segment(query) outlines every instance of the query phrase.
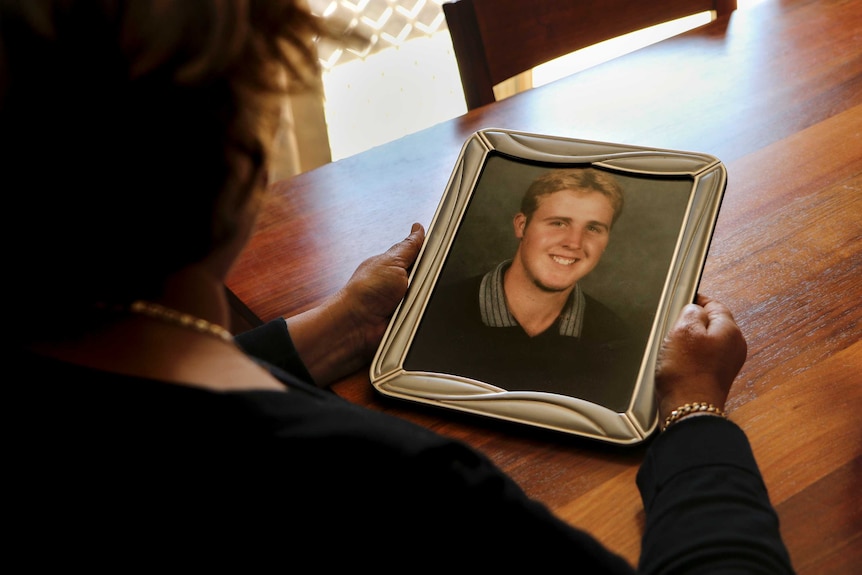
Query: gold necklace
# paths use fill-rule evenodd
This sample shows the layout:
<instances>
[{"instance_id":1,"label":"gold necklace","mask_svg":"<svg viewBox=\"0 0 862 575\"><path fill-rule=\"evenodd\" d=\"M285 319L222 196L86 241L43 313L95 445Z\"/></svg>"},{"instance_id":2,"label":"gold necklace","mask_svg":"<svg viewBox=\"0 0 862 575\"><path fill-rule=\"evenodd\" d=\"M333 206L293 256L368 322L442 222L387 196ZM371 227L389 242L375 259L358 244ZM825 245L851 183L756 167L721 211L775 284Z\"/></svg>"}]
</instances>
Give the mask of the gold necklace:
<instances>
[{"instance_id":1,"label":"gold necklace","mask_svg":"<svg viewBox=\"0 0 862 575\"><path fill-rule=\"evenodd\" d=\"M138 300L132 303L129 309L133 313L139 314L184 328L190 329L197 332L214 336L232 344L234 343L233 335L228 330L221 326L189 314L151 302Z\"/></svg>"}]
</instances>

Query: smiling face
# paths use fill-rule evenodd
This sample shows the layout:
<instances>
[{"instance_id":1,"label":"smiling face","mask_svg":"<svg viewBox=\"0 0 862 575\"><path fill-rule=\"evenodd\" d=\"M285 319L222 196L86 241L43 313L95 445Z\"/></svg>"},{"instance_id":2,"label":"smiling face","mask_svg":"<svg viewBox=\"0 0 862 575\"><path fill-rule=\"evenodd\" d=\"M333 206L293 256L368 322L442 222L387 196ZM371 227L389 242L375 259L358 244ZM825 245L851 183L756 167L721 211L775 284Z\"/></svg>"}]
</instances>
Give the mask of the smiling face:
<instances>
[{"instance_id":1,"label":"smiling face","mask_svg":"<svg viewBox=\"0 0 862 575\"><path fill-rule=\"evenodd\" d=\"M606 195L589 189L565 189L538 198L538 207L529 219L524 213L517 214L513 220L516 237L521 240L512 265L512 271L524 277L533 285L546 292L563 292L571 290L578 281L592 271L598 263L607 245L614 216L614 208Z\"/></svg>"}]
</instances>

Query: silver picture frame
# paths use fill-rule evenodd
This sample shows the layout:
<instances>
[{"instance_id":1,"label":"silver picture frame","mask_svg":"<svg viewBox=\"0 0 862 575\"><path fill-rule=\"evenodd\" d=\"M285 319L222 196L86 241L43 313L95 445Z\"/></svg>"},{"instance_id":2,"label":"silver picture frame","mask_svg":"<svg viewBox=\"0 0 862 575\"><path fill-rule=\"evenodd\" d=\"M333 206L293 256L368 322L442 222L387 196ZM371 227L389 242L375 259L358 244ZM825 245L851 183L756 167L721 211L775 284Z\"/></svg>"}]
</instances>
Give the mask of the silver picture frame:
<instances>
[{"instance_id":1,"label":"silver picture frame","mask_svg":"<svg viewBox=\"0 0 862 575\"><path fill-rule=\"evenodd\" d=\"M659 426L653 379L660 342L684 306L694 300L728 178L722 161L708 154L584 140L490 128L475 132L464 144L427 233L425 243L412 270L407 293L394 314L369 370L373 388L385 396L619 444L639 444ZM566 367L563 390L532 381L529 371L511 379L512 365L528 369L535 358L518 358L515 352L505 376L476 375L468 368L452 369L448 360L456 354L482 366L481 349L495 345L447 327L446 322L459 323L436 303L438 292L466 278L483 274L515 247L518 240L512 237L512 215L517 212L524 189L538 176L550 170L591 168L613 174L623 191L624 205L599 264L577 284L623 319L629 328L629 355L613 376L598 380L603 390L608 390L607 400L581 386L577 368ZM555 361L544 361L542 369L554 370ZM492 365L476 373L492 373ZM564 365L574 356L566 351Z\"/></svg>"}]
</instances>

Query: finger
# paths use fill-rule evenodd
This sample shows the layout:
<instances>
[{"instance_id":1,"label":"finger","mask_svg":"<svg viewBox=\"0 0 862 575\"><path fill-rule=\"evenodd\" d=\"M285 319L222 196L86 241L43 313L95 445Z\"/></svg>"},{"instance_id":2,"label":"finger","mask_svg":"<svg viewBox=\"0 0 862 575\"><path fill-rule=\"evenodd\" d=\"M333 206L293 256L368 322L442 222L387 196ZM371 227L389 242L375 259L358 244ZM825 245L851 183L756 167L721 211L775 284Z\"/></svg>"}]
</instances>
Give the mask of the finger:
<instances>
[{"instance_id":1,"label":"finger","mask_svg":"<svg viewBox=\"0 0 862 575\"><path fill-rule=\"evenodd\" d=\"M704 322L708 330L711 326L714 328L720 328L730 323L735 326L735 321L729 308L720 302L700 293L697 296L697 305L702 307L704 314Z\"/></svg>"},{"instance_id":2,"label":"finger","mask_svg":"<svg viewBox=\"0 0 862 575\"><path fill-rule=\"evenodd\" d=\"M683 309L680 315L679 323L682 325L700 324L705 326L707 323L707 317L704 308L697 304L691 303L693 304L687 304Z\"/></svg>"},{"instance_id":3,"label":"finger","mask_svg":"<svg viewBox=\"0 0 862 575\"><path fill-rule=\"evenodd\" d=\"M413 264L418 255L425 237L425 231L421 224L414 223L408 236L390 247L385 254L389 257L392 264L407 269Z\"/></svg>"},{"instance_id":4,"label":"finger","mask_svg":"<svg viewBox=\"0 0 862 575\"><path fill-rule=\"evenodd\" d=\"M415 245L415 251L418 252L422 245L425 239L425 231L423 226L418 223L414 223L411 229L411 231L406 240Z\"/></svg>"},{"instance_id":5,"label":"finger","mask_svg":"<svg viewBox=\"0 0 862 575\"><path fill-rule=\"evenodd\" d=\"M695 299L695 303L703 307L707 306L709 303L715 301L709 296L698 292Z\"/></svg>"},{"instance_id":6,"label":"finger","mask_svg":"<svg viewBox=\"0 0 862 575\"><path fill-rule=\"evenodd\" d=\"M731 324L735 327L736 323L729 308L717 301L711 300L704 306L704 310L707 324L707 328L713 327L717 328Z\"/></svg>"},{"instance_id":7,"label":"finger","mask_svg":"<svg viewBox=\"0 0 862 575\"><path fill-rule=\"evenodd\" d=\"M400 246L406 243L416 247L420 247L425 238L425 231L422 225L417 222L412 225L411 230L407 237L393 246L394 247Z\"/></svg>"}]
</instances>

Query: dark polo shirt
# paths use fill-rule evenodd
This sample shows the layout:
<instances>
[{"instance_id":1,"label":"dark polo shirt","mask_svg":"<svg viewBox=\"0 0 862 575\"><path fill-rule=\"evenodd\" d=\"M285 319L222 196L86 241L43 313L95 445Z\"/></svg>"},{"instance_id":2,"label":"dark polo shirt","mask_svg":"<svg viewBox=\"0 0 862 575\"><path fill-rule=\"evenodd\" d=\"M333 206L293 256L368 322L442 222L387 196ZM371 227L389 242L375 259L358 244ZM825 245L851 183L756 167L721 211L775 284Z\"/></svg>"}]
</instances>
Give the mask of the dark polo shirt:
<instances>
[{"instance_id":1,"label":"dark polo shirt","mask_svg":"<svg viewBox=\"0 0 862 575\"><path fill-rule=\"evenodd\" d=\"M577 287L559 318L541 334L530 337L508 312L502 292L502 272L505 268L505 262L494 271L437 290L431 297L403 366L410 371L427 371L452 374L485 382L510 391L545 391L581 398L617 411L624 411L628 406L639 364L640 350L634 349L628 327L612 310Z\"/></svg>"}]
</instances>

